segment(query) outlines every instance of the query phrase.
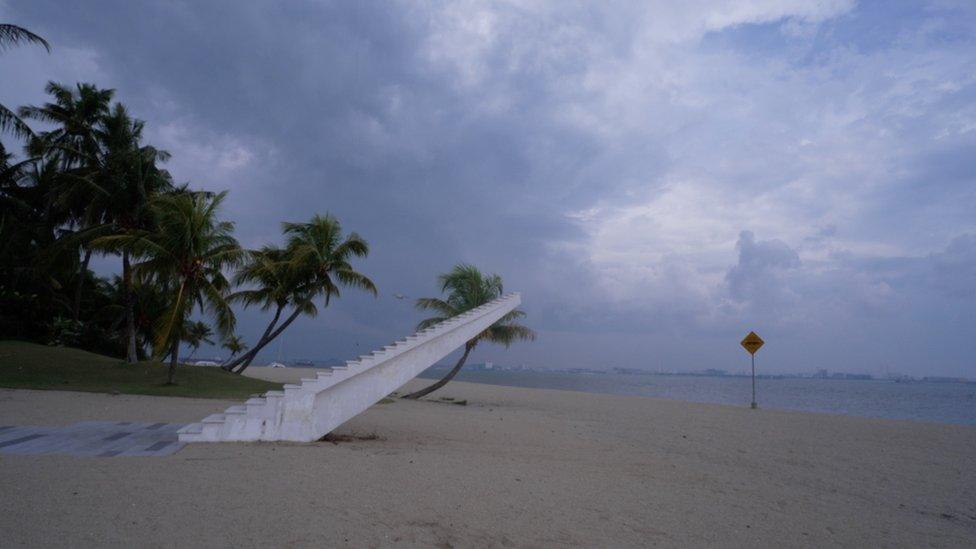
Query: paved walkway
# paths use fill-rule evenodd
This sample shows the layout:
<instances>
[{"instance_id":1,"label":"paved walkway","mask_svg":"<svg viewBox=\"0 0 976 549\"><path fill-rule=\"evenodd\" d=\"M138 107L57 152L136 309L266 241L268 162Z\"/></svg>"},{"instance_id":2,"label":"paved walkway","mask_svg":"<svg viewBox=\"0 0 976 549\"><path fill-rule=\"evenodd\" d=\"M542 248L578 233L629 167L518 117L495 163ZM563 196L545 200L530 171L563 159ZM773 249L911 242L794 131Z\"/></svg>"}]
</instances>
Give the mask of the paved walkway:
<instances>
[{"instance_id":1,"label":"paved walkway","mask_svg":"<svg viewBox=\"0 0 976 549\"><path fill-rule=\"evenodd\" d=\"M0 425L0 453L13 454L62 454L80 456L112 457L119 456L163 456L175 453L185 445L178 441L177 430L185 424L87 421L64 427L21 427Z\"/></svg>"}]
</instances>

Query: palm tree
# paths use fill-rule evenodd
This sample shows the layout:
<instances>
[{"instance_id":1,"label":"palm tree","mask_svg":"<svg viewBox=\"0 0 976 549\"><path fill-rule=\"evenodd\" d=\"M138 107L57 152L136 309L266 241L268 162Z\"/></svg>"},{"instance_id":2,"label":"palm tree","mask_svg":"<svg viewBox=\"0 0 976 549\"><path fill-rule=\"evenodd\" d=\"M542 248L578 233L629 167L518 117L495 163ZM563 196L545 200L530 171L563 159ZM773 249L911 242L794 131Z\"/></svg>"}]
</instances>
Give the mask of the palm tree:
<instances>
[{"instance_id":1,"label":"palm tree","mask_svg":"<svg viewBox=\"0 0 976 549\"><path fill-rule=\"evenodd\" d=\"M314 316L319 312L314 300L321 297L326 308L333 297L340 297L340 286L356 288L377 295L376 287L369 278L355 270L349 261L354 257L367 257L369 250L367 242L354 232L343 237L341 225L335 217L327 215L316 215L307 223L283 223L283 230L288 240L284 249L267 247L252 254L252 261L237 274L238 284L255 284L256 288L237 293L234 298L245 305L260 304L263 310L274 308L275 314L263 336L248 353L225 365L225 369L239 373L248 367L260 350L277 337L300 315ZM279 324L280 315L288 305L292 308L291 313Z\"/></svg>"},{"instance_id":2,"label":"palm tree","mask_svg":"<svg viewBox=\"0 0 976 549\"><path fill-rule=\"evenodd\" d=\"M248 347L241 337L237 335L232 335L225 338L222 343L221 347L228 350L231 354L232 357L246 350Z\"/></svg>"},{"instance_id":3,"label":"palm tree","mask_svg":"<svg viewBox=\"0 0 976 549\"><path fill-rule=\"evenodd\" d=\"M152 228L154 216L150 205L154 197L173 189L172 179L167 171L158 166L170 157L168 153L147 145L141 145L143 122L130 117L124 106L117 102L107 115L103 117L95 132L98 148L90 154L86 154L86 162L94 168L82 181L90 190L92 217L99 217L102 222L81 232L77 237L83 240L92 239L92 249L100 249L96 242L114 242L100 239L106 235L139 236ZM121 247L114 250L122 257L122 279L124 291L126 354L129 363L137 362L137 349L133 276L129 247Z\"/></svg>"},{"instance_id":4,"label":"palm tree","mask_svg":"<svg viewBox=\"0 0 976 549\"><path fill-rule=\"evenodd\" d=\"M41 132L37 137L38 144L46 149L57 148L65 153L64 158L68 165L84 160L83 156L94 154L97 146L95 127L109 112L109 107L114 93L112 89L100 89L93 84L79 83L73 88L54 82L48 82L44 91L53 97L53 101L40 106L24 106L17 111L22 118L28 118L56 125L52 130Z\"/></svg>"},{"instance_id":5,"label":"palm tree","mask_svg":"<svg viewBox=\"0 0 976 549\"><path fill-rule=\"evenodd\" d=\"M437 316L425 319L418 324L417 330L422 330L478 307L500 297L503 293L503 285L501 277L497 274L485 275L473 266L459 263L450 271L439 276L442 292L448 292L447 299L433 298L419 298L416 305L419 309L435 311ZM403 396L403 398L418 399L441 388L454 378L464 365L470 353L481 341L502 344L507 348L517 340L534 340L536 335L532 330L514 321L525 316L524 312L516 309L508 313L492 325L464 344L464 352L452 370L439 381L421 390Z\"/></svg>"},{"instance_id":6,"label":"palm tree","mask_svg":"<svg viewBox=\"0 0 976 549\"><path fill-rule=\"evenodd\" d=\"M51 48L46 40L24 28L16 25L0 23L0 51L26 43L40 45L50 52ZM29 137L34 134L29 127L11 110L0 103L0 132L11 131L16 137Z\"/></svg>"},{"instance_id":7,"label":"palm tree","mask_svg":"<svg viewBox=\"0 0 976 549\"><path fill-rule=\"evenodd\" d=\"M109 250L126 251L140 261L131 268L142 281L175 288L174 296L162 318L157 321L154 340L154 353L158 358L168 351L170 359L168 383L173 384L179 357L179 346L187 319L195 308L214 317L218 333L224 338L232 333L236 320L227 298L231 284L223 274L223 269L237 267L247 255L232 235L234 223L218 220L218 210L227 194L226 190L215 195L208 193L173 193L156 196L150 202L155 224L152 229L136 229L120 234L101 237L92 243Z\"/></svg>"},{"instance_id":8,"label":"palm tree","mask_svg":"<svg viewBox=\"0 0 976 549\"><path fill-rule=\"evenodd\" d=\"M193 322L187 322L183 331L182 341L188 344L192 349L191 353L187 360L191 360L195 353L204 342L213 346L214 342L211 338L213 334L213 330L205 323L198 320Z\"/></svg>"},{"instance_id":9,"label":"palm tree","mask_svg":"<svg viewBox=\"0 0 976 549\"><path fill-rule=\"evenodd\" d=\"M259 305L263 312L274 308L274 315L258 341L258 346L263 346L265 341L270 337L281 317L282 313L298 296L293 295L300 285L296 283L293 269L289 269L286 251L276 246L268 245L258 250L251 251L249 261L236 273L235 282L238 286L252 284L251 288L238 291L229 298L233 301L243 304L245 308L252 305ZM223 367L230 371L242 364L245 369L257 353L253 352L236 360L230 359Z\"/></svg>"},{"instance_id":10,"label":"palm tree","mask_svg":"<svg viewBox=\"0 0 976 549\"><path fill-rule=\"evenodd\" d=\"M80 229L76 234L68 234L62 241L63 245L77 249L80 245L82 256L76 281L72 317L79 321L82 292L92 254L91 250L79 235L87 235L90 228L104 222L104 212L98 207L106 201L92 201L92 189L89 176L97 172L98 144L96 128L108 113L114 90L102 90L91 84L78 83L75 89L50 81L44 90L53 97L53 101L40 106L24 106L19 109L19 116L57 125L53 130L42 132L32 141L29 147L36 157L56 153L62 158L64 174L53 199L59 206L69 211L72 218L72 224Z\"/></svg>"}]
</instances>

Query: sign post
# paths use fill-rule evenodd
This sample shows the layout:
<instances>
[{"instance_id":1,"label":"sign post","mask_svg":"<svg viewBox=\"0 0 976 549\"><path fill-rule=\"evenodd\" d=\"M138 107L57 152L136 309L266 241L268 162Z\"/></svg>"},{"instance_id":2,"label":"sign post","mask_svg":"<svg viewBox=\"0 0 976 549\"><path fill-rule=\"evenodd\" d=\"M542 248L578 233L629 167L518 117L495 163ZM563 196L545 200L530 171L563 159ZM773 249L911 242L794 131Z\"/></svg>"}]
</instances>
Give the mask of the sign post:
<instances>
[{"instance_id":1,"label":"sign post","mask_svg":"<svg viewBox=\"0 0 976 549\"><path fill-rule=\"evenodd\" d=\"M755 332L751 331L739 344L750 353L752 366L752 396L751 409L757 409L758 405L756 401L755 382L755 353L763 346L764 342Z\"/></svg>"}]
</instances>

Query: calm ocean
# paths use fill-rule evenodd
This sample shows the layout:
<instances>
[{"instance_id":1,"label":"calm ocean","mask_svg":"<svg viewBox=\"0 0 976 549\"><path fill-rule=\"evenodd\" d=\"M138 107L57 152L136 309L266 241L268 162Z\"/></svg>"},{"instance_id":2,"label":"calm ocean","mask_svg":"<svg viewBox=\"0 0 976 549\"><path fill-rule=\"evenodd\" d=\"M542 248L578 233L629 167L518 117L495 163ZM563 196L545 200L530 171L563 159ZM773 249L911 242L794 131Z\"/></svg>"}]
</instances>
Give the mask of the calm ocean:
<instances>
[{"instance_id":1,"label":"calm ocean","mask_svg":"<svg viewBox=\"0 0 976 549\"><path fill-rule=\"evenodd\" d=\"M877 380L757 379L757 400L762 408L782 409L861 416L976 425L976 384L948 383L899 383ZM657 397L686 401L748 406L751 399L750 378L603 374L579 374L554 372L484 371L462 371L456 379L461 381L520 387L558 389L609 394ZM446 372L442 369L426 371L421 377L438 378Z\"/></svg>"}]
</instances>

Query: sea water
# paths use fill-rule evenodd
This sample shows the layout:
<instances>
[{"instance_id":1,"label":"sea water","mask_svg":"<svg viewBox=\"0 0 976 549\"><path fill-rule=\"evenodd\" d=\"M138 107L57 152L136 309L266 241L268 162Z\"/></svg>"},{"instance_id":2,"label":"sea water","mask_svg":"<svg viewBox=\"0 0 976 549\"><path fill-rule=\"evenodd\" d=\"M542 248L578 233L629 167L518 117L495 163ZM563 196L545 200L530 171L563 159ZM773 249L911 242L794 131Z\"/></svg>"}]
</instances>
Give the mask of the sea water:
<instances>
[{"instance_id":1,"label":"sea water","mask_svg":"<svg viewBox=\"0 0 976 549\"><path fill-rule=\"evenodd\" d=\"M785 379L757 379L757 400L761 408L779 409L897 419L976 425L976 383L897 382L882 380ZM657 397L685 401L748 406L751 400L751 379L747 377L721 377L617 374L613 373L579 373L524 371L462 371L456 379L462 381L521 387L558 389L610 394ZM442 369L431 369L420 376L427 378L438 378L446 372Z\"/></svg>"}]
</instances>

